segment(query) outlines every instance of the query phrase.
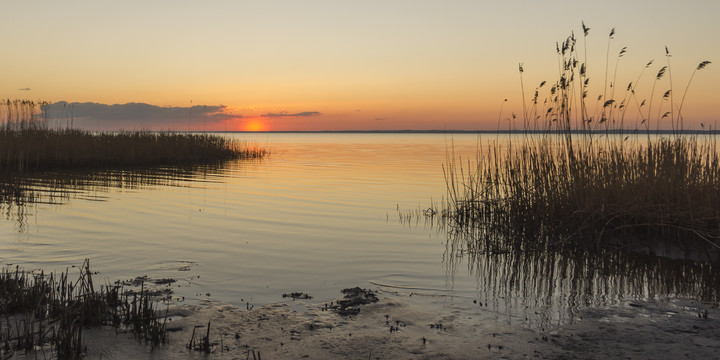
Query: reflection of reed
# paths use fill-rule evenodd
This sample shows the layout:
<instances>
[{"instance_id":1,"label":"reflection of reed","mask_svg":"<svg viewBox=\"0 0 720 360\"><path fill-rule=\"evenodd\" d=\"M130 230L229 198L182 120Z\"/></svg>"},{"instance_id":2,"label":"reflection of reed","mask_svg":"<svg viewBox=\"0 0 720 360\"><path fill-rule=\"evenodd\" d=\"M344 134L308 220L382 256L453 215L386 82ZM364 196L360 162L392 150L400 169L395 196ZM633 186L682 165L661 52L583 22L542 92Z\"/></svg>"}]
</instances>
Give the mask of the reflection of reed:
<instances>
[{"instance_id":1,"label":"reflection of reed","mask_svg":"<svg viewBox=\"0 0 720 360\"><path fill-rule=\"evenodd\" d=\"M525 250L510 246L499 248L496 243L485 242L477 238L479 234L453 228L447 229L448 237L446 252L444 256L450 275L454 274L459 262L466 259L469 271L477 277L480 291L486 297L480 301L493 305L498 312L539 325L572 321L574 309L581 307L611 305L623 300L653 300L674 297L687 297L707 301L717 301L720 297L720 279L714 271L712 263L673 259L629 252L619 249L572 250L540 249Z\"/></svg>"},{"instance_id":2,"label":"reflection of reed","mask_svg":"<svg viewBox=\"0 0 720 360\"><path fill-rule=\"evenodd\" d=\"M108 197L102 194L107 194L110 189L145 189L163 186L182 187L203 187L208 183L217 182L222 175L232 163L224 162L216 164L175 167L121 169L94 171L85 171L43 172L30 174L23 176L0 177L0 211L5 219L17 222L18 231L24 232L27 228L27 217L31 210L39 204L47 204L60 205L68 203L71 199L80 199L98 201L105 201Z\"/></svg>"},{"instance_id":3,"label":"reflection of reed","mask_svg":"<svg viewBox=\"0 0 720 360\"><path fill-rule=\"evenodd\" d=\"M631 300L658 300L668 298L691 298L711 302L720 301L720 280L713 262L693 261L632 252L619 248L604 248L586 249L569 247L562 249L555 246L524 248L515 246L516 242L508 241L502 242L496 237L489 237L482 229L449 225L443 216L421 211L400 213L400 222L406 226L428 226L447 235L446 247L443 257L448 277L454 277L460 267L466 264L468 272L477 279L480 306L487 307L506 317L507 321L524 323L535 328L541 328L549 325L572 322L577 309L593 306L608 306Z\"/></svg>"}]
</instances>

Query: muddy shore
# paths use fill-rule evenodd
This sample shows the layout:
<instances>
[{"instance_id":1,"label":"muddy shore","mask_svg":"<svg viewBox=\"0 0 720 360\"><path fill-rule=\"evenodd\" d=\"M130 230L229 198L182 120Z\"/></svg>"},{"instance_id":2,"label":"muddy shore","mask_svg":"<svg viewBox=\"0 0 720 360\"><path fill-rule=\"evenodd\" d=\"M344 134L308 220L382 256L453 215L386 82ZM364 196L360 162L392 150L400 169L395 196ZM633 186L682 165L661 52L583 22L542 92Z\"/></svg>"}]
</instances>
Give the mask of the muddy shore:
<instances>
[{"instance_id":1,"label":"muddy shore","mask_svg":"<svg viewBox=\"0 0 720 360\"><path fill-rule=\"evenodd\" d=\"M720 311L717 305L682 299L654 302L625 302L610 308L589 308L580 311L572 323L539 327L529 327L506 321L503 316L490 309L447 306L441 310L416 298L381 292L376 295L380 301L359 306L360 312L355 315L341 315L322 304L307 303L305 311L296 311L293 301L268 305L250 310L208 301L197 305L181 305L170 308L171 320L168 324L170 344L154 349L137 343L130 334L117 334L107 329L95 329L87 332L88 359L122 359L126 358L153 359L463 359L499 358L510 359L537 358L585 359L620 358L644 358L667 359L680 358L711 359L720 358ZM210 353L197 349L187 349L191 339L197 340L209 334Z\"/></svg>"}]
</instances>

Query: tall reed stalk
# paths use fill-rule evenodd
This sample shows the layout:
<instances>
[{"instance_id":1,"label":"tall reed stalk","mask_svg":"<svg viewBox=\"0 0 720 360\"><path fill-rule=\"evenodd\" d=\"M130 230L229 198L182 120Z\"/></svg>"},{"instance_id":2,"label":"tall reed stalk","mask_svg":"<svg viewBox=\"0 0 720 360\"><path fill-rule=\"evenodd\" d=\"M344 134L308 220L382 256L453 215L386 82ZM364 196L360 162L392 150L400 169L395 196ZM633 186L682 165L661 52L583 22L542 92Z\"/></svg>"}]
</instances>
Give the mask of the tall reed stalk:
<instances>
[{"instance_id":1,"label":"tall reed stalk","mask_svg":"<svg viewBox=\"0 0 720 360\"><path fill-rule=\"evenodd\" d=\"M702 249L720 253L720 158L716 138L681 135L680 107L674 107L671 87L661 98L670 103L670 111L658 116L656 123L670 115L674 134L669 137L651 136L650 119L655 86L669 68L666 64L658 72L653 84L646 114L642 110L645 101L637 106L647 130L647 140L623 134L624 128L618 128L627 110L624 98L620 104L607 95L615 96L615 74L609 92L607 88L608 67L606 62L603 94L597 97L603 105L593 114L588 114L586 101L589 78L586 63L580 61L575 47L576 37L572 35L557 46L561 72L544 101L545 125L535 132L523 135L520 145L493 142L479 152L475 163L458 163L451 159L444 168L448 192L444 211L439 212L445 219L462 228L473 228L480 241L502 248L528 249L572 246L589 247L668 243L681 249ZM634 86L631 82L626 91L637 102L635 91L639 77ZM623 47L616 61L616 74L620 58L625 52ZM608 55L610 41L616 33L613 28L608 39ZM710 63L706 61L697 66L696 72ZM583 24L583 33L586 38L590 29ZM604 129L601 140L594 131Z\"/></svg>"}]
</instances>

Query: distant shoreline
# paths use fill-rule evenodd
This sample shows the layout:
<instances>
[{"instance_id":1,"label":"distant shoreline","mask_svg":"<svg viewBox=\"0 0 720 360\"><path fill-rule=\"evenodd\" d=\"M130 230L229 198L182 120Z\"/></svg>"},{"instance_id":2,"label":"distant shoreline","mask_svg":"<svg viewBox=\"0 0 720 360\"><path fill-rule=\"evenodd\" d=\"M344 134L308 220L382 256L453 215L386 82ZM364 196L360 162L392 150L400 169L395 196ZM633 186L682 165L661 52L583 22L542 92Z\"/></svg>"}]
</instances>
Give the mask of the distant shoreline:
<instances>
[{"instance_id":1,"label":"distant shoreline","mask_svg":"<svg viewBox=\"0 0 720 360\"><path fill-rule=\"evenodd\" d=\"M196 133L247 133L245 134L257 133L302 134L389 134L493 134L564 134L568 132L564 130L554 130L550 131L544 130L315 130L311 131L159 131L157 132ZM671 130L616 130L573 130L569 132L572 134L587 134L602 135L606 134L619 135L672 135L676 134L687 135L716 135L720 134L720 130L684 130L679 132Z\"/></svg>"}]
</instances>

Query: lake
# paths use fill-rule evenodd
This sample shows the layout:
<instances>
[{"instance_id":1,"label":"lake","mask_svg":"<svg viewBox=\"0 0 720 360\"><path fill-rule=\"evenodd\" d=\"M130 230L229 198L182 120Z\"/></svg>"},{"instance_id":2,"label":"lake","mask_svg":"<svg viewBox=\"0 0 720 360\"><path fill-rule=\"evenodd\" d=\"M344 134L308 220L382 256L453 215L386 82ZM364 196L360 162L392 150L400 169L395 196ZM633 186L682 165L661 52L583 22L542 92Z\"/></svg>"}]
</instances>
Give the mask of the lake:
<instances>
[{"instance_id":1,"label":"lake","mask_svg":"<svg viewBox=\"0 0 720 360\"><path fill-rule=\"evenodd\" d=\"M707 265L645 259L619 262L609 257L606 269L549 255L522 260L505 253L494 257L468 256L460 241L422 215L422 210L444 197L446 190L442 167L452 156L474 159L478 141L507 141L509 135L439 134L242 133L225 135L268 148L273 153L265 159L183 169L125 170L90 172L60 172L24 179L21 200L3 202L0 224L0 261L8 265L59 272L90 259L98 283L146 276L150 279L176 279L172 286L176 301L193 302L208 299L246 307L290 300L281 297L288 292L305 292L321 303L340 297L340 289L357 286L423 296L435 305L467 307L492 304L499 313L520 318L544 308L543 321L566 321L576 308L589 305L609 305L625 299L697 295L706 284L701 274L708 271Z\"/></svg>"}]
</instances>

